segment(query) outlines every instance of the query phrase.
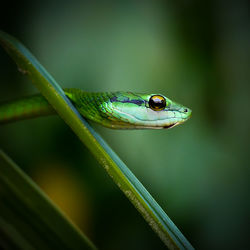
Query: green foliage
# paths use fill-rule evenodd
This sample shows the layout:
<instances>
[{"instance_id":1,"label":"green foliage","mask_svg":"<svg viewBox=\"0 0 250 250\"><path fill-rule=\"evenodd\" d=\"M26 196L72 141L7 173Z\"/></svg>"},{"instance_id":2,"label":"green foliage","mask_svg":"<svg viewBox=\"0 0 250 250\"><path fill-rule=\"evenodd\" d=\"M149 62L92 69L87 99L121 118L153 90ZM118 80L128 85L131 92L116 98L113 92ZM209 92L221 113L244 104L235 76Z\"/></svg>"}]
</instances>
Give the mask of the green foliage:
<instances>
[{"instance_id":1,"label":"green foliage","mask_svg":"<svg viewBox=\"0 0 250 250\"><path fill-rule=\"evenodd\" d=\"M192 249L192 247L170 219L134 175L107 144L79 114L72 104L68 100L60 87L56 82L27 49L22 44L12 37L2 32L0 34L0 42L17 64L20 71L28 75L35 85L54 108L64 121L68 124L78 137L86 146L108 173L113 180L124 193L130 201L137 209L152 228L166 245L171 249Z\"/></svg>"},{"instance_id":2,"label":"green foliage","mask_svg":"<svg viewBox=\"0 0 250 250\"><path fill-rule=\"evenodd\" d=\"M34 249L96 249L96 248L79 229L74 226L27 175L2 151L0 151L0 222L0 240L4 248L11 249L25 249L23 250Z\"/></svg>"}]
</instances>

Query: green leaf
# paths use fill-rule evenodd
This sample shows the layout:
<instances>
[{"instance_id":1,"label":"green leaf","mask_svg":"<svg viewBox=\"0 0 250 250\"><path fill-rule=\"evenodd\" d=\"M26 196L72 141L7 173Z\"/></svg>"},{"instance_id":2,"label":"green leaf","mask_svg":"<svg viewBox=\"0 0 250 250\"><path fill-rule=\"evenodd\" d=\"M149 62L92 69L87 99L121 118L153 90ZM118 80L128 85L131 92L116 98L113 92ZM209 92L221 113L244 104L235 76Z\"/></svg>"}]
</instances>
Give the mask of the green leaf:
<instances>
[{"instance_id":1,"label":"green leaf","mask_svg":"<svg viewBox=\"0 0 250 250\"><path fill-rule=\"evenodd\" d=\"M28 75L35 85L54 108L61 117L72 129L79 138L86 146L108 173L113 180L142 215L144 218L165 244L171 249L194 249L191 245L170 219L149 193L121 160L102 138L93 129L78 112L65 95L63 91L53 78L49 74L39 63L29 51L17 40L4 32L0 32L0 42L17 64L20 71Z\"/></svg>"},{"instance_id":2,"label":"green leaf","mask_svg":"<svg viewBox=\"0 0 250 250\"><path fill-rule=\"evenodd\" d=\"M30 178L7 156L4 152L0 150L0 233L0 238L1 246L8 249L25 249L23 250L36 249L40 250L49 249L97 249L82 232L69 221L65 216L50 200Z\"/></svg>"}]
</instances>

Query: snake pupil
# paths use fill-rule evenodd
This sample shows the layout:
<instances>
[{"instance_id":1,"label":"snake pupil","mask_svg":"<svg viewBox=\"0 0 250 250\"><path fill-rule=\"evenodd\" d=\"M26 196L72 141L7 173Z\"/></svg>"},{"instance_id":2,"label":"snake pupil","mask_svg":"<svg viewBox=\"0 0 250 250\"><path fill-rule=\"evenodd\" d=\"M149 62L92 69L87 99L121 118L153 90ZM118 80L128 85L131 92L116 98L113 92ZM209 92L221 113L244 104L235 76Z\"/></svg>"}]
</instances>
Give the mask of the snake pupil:
<instances>
[{"instance_id":1,"label":"snake pupil","mask_svg":"<svg viewBox=\"0 0 250 250\"><path fill-rule=\"evenodd\" d=\"M164 97L159 95L155 95L151 96L149 100L149 104L150 108L156 111L158 111L163 110L166 106L166 101Z\"/></svg>"}]
</instances>

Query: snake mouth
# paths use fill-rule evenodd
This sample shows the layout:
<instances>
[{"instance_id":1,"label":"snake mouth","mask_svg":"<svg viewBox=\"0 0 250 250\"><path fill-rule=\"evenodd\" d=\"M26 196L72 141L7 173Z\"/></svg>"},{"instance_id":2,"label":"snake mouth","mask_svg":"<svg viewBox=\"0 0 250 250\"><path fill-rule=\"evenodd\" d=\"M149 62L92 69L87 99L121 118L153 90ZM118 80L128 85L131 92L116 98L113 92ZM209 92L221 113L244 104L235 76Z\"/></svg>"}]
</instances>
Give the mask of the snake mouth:
<instances>
[{"instance_id":1,"label":"snake mouth","mask_svg":"<svg viewBox=\"0 0 250 250\"><path fill-rule=\"evenodd\" d=\"M173 127L179 123L174 123L170 125L168 125L163 127L163 129L168 129Z\"/></svg>"}]
</instances>

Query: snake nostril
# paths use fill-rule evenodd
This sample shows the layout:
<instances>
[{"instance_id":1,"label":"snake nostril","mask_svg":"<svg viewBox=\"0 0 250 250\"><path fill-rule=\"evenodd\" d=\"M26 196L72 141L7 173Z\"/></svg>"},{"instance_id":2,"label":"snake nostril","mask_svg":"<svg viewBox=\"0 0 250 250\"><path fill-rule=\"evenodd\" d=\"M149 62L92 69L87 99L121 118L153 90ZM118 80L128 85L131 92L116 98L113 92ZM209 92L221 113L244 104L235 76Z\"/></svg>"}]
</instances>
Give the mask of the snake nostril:
<instances>
[{"instance_id":1,"label":"snake nostril","mask_svg":"<svg viewBox=\"0 0 250 250\"><path fill-rule=\"evenodd\" d=\"M184 110L185 113L189 111L188 110L186 107Z\"/></svg>"}]
</instances>

